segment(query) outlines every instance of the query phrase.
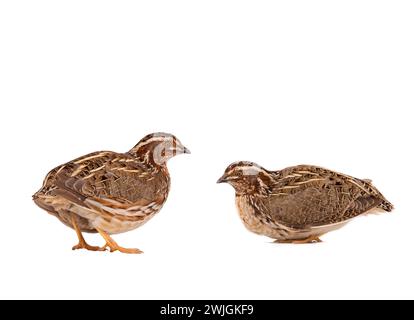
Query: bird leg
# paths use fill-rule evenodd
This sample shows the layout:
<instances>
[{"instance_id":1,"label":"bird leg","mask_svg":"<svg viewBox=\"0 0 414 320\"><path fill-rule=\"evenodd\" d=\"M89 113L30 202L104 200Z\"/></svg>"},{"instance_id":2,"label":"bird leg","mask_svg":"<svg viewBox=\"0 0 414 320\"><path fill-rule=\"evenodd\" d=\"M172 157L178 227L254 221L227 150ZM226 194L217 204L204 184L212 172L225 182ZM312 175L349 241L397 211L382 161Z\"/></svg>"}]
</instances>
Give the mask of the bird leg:
<instances>
[{"instance_id":1,"label":"bird leg","mask_svg":"<svg viewBox=\"0 0 414 320\"><path fill-rule=\"evenodd\" d=\"M298 240L275 240L275 243L283 243L300 244L319 243L323 242L318 238L320 237L317 236L311 236L309 237L304 239Z\"/></svg>"},{"instance_id":2,"label":"bird leg","mask_svg":"<svg viewBox=\"0 0 414 320\"><path fill-rule=\"evenodd\" d=\"M110 250L110 252L118 251L123 253L132 254L139 254L143 253L141 250L132 248L125 248L120 246L105 232L104 231L97 228L96 229L105 240L106 242L105 246L101 249L105 249L104 250L108 247Z\"/></svg>"},{"instance_id":3,"label":"bird leg","mask_svg":"<svg viewBox=\"0 0 414 320\"><path fill-rule=\"evenodd\" d=\"M92 246L88 244L85 240L79 227L74 216L72 214L71 221L73 226L75 230L79 240L79 242L77 245L73 246L72 250L85 249L91 251L105 251L105 248L101 248L97 246Z\"/></svg>"},{"instance_id":4,"label":"bird leg","mask_svg":"<svg viewBox=\"0 0 414 320\"><path fill-rule=\"evenodd\" d=\"M316 243L320 243L322 242L319 238L318 236L311 236L305 239L297 240L295 240L291 243L296 244L303 244Z\"/></svg>"}]
</instances>

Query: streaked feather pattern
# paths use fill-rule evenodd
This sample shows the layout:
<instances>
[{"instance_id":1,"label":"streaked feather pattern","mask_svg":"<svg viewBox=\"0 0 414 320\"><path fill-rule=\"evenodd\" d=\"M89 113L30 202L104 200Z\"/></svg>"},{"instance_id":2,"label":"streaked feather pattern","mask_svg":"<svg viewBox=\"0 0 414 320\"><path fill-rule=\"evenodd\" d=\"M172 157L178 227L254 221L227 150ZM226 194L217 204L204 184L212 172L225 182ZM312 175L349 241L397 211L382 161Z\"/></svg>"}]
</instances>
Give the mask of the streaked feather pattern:
<instances>
[{"instance_id":1,"label":"streaked feather pattern","mask_svg":"<svg viewBox=\"0 0 414 320\"><path fill-rule=\"evenodd\" d=\"M112 234L124 232L134 229L145 223L160 211L167 199L170 187L170 178L166 164L169 159L176 155L190 152L175 137L169 134L160 133L148 135L127 153L118 153L110 151L103 151L91 153L75 159L57 167L49 172L44 180L42 188L33 196L35 203L40 207L56 217L67 226L74 228L74 218L81 232L96 232L100 230L108 234Z\"/></svg>"},{"instance_id":2,"label":"streaked feather pattern","mask_svg":"<svg viewBox=\"0 0 414 320\"><path fill-rule=\"evenodd\" d=\"M248 229L256 233L265 235L280 240L299 240L311 237L316 237L342 226L352 219L362 214L375 211L390 211L394 208L367 178L363 180L320 167L307 165L302 165L291 167L278 171L270 171L250 162L238 162L229 166L219 182L227 182L235 188L238 208L243 221Z\"/></svg>"}]
</instances>

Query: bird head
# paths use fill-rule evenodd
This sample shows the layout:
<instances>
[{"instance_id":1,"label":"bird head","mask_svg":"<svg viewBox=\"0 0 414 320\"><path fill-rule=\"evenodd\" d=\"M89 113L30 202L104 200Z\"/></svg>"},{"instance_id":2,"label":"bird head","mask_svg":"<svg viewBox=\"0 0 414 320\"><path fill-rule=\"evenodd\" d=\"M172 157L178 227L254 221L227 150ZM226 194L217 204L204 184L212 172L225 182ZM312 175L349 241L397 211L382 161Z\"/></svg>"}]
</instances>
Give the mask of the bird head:
<instances>
[{"instance_id":1,"label":"bird head","mask_svg":"<svg viewBox=\"0 0 414 320\"><path fill-rule=\"evenodd\" d=\"M174 135L166 133L153 133L146 136L133 148L129 152L129 153L145 162L152 163L158 165L165 165L167 161L177 155L184 154L190 154L190 150L183 145Z\"/></svg>"},{"instance_id":2,"label":"bird head","mask_svg":"<svg viewBox=\"0 0 414 320\"><path fill-rule=\"evenodd\" d=\"M268 194L269 188L273 180L272 173L255 163L246 161L239 161L241 162L236 162L227 167L224 174L216 183L227 183L234 187L237 194Z\"/></svg>"}]
</instances>

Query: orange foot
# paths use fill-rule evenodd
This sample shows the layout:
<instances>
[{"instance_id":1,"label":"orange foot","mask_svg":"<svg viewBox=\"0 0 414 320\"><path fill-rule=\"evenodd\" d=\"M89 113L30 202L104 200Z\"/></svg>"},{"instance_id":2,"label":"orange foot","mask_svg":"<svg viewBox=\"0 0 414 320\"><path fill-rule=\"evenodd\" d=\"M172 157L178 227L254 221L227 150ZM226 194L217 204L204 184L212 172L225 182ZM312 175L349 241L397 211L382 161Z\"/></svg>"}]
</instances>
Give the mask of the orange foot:
<instances>
[{"instance_id":1,"label":"orange foot","mask_svg":"<svg viewBox=\"0 0 414 320\"><path fill-rule=\"evenodd\" d=\"M85 240L79 227L74 216L71 217L72 223L72 224L77 234L79 241L80 242L76 245L72 247L72 250L85 249L91 251L105 251L105 248L101 248L96 246L92 246L88 244Z\"/></svg>"},{"instance_id":2,"label":"orange foot","mask_svg":"<svg viewBox=\"0 0 414 320\"><path fill-rule=\"evenodd\" d=\"M120 246L105 232L103 230L97 229L97 230L105 240L106 242L105 246L100 249L106 250L106 248L109 248L111 253L112 252L118 251L120 252L128 254L141 254L144 252L140 250L133 248L125 248Z\"/></svg>"},{"instance_id":3,"label":"orange foot","mask_svg":"<svg viewBox=\"0 0 414 320\"><path fill-rule=\"evenodd\" d=\"M72 247L72 250L87 249L85 250L94 251L107 251L105 250L107 249L96 246L92 246L86 243L86 241L80 241L79 244L76 245Z\"/></svg>"},{"instance_id":4,"label":"orange foot","mask_svg":"<svg viewBox=\"0 0 414 320\"><path fill-rule=\"evenodd\" d=\"M307 238L298 240L275 240L275 243L283 243L300 244L318 243L320 243L323 241L319 239L320 238L316 236L312 236Z\"/></svg>"}]
</instances>

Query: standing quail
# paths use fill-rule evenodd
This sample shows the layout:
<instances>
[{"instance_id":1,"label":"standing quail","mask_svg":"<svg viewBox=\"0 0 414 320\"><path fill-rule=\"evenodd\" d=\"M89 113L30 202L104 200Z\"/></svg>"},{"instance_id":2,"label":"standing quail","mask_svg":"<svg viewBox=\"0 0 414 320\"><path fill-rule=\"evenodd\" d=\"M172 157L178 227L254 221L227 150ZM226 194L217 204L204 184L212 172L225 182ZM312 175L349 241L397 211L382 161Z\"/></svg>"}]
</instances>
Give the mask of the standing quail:
<instances>
[{"instance_id":1,"label":"standing quail","mask_svg":"<svg viewBox=\"0 0 414 320\"><path fill-rule=\"evenodd\" d=\"M362 214L374 211L392 211L393 207L373 185L370 180L363 180L315 166L303 165L291 167L278 171L269 171L252 162L236 162L228 167L218 183L228 183L233 186L236 192L236 203L242 220L247 229L257 234L268 236L280 243L303 243L320 242L319 237L328 232L341 228L352 219Z\"/></svg>"},{"instance_id":2,"label":"standing quail","mask_svg":"<svg viewBox=\"0 0 414 320\"><path fill-rule=\"evenodd\" d=\"M138 249L129 249L120 247L109 235L130 231L145 223L160 211L166 200L170 189L170 177L166 164L168 160L179 154L190 153L174 135L163 133L155 133L146 136L134 147L126 153L118 153L110 151L95 152L81 157L59 166L48 173L40 190L32 198L38 206L56 217L63 223L76 231L80 243L72 249L85 249L93 251L103 251L109 248L111 252L118 251L125 253L143 253ZM103 248L88 245L82 235L82 232L94 233L99 232L106 242Z\"/></svg>"}]
</instances>

